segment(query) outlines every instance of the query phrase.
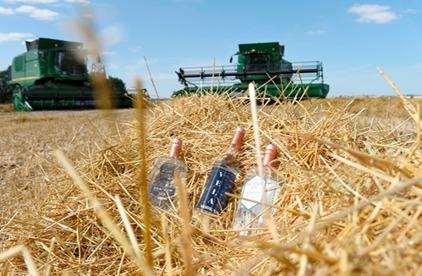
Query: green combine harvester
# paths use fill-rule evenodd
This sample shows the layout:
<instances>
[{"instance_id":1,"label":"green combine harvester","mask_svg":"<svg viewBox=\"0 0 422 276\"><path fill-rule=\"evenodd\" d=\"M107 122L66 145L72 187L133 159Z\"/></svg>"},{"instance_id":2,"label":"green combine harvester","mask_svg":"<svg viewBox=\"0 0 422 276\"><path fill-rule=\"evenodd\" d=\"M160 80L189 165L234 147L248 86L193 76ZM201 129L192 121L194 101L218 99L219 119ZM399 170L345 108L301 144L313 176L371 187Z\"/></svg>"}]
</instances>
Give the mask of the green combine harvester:
<instances>
[{"instance_id":1,"label":"green combine harvester","mask_svg":"<svg viewBox=\"0 0 422 276\"><path fill-rule=\"evenodd\" d=\"M94 108L95 104L93 88L91 84L82 43L42 38L32 41L26 41L27 52L24 53L14 58L12 64L6 71L0 72L0 100L4 102L11 100L16 111L25 111L49 109L75 109ZM118 89L114 89L113 96L117 107L130 107L132 103L123 84L117 84Z\"/></svg>"},{"instance_id":2,"label":"green combine harvester","mask_svg":"<svg viewBox=\"0 0 422 276\"><path fill-rule=\"evenodd\" d=\"M5 71L0 71L0 103L6 103L11 102L12 98L12 96L10 92L8 90L8 81L9 81L11 77L10 76L11 67L9 65L9 68Z\"/></svg>"},{"instance_id":3,"label":"green combine harvester","mask_svg":"<svg viewBox=\"0 0 422 276\"><path fill-rule=\"evenodd\" d=\"M249 82L254 82L259 89L258 92L261 97L272 98L325 98L329 91L329 85L324 83L322 63L317 61L309 62L292 63L284 59L284 45L281 45L277 42L263 43L240 44L238 53L236 53L238 60L237 64L224 66L193 67L181 68L176 72L180 83L185 87L182 89L174 92L172 96L177 96L201 93L224 93L233 96L240 95L247 90ZM230 63L234 60L232 56Z\"/></svg>"}]
</instances>

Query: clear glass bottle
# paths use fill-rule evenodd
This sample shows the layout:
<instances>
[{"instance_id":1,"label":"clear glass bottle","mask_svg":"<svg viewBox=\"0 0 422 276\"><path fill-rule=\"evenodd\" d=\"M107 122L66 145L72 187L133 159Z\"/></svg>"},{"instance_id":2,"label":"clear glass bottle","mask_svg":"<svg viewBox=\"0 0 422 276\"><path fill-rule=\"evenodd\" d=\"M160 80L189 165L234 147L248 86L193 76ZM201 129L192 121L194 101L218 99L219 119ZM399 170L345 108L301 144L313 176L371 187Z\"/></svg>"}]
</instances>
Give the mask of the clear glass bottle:
<instances>
[{"instance_id":1,"label":"clear glass bottle","mask_svg":"<svg viewBox=\"0 0 422 276\"><path fill-rule=\"evenodd\" d=\"M264 211L270 212L273 210L268 206L273 204L279 190L281 186L271 177L274 166L274 161L277 156L277 149L275 145L269 144L266 149L263 160L263 165L265 169L265 175L261 176L256 173L255 171L246 177L242 189L241 198L239 201L234 220L234 229L239 232L240 235L245 236L255 232L265 224Z\"/></svg>"},{"instance_id":2,"label":"clear glass bottle","mask_svg":"<svg viewBox=\"0 0 422 276\"><path fill-rule=\"evenodd\" d=\"M245 130L239 127L236 130L230 146L227 152L223 158L215 162L206 182L205 186L198 203L197 208L201 211L212 214L217 215L221 213L225 209L229 202L229 197L225 194L228 192L232 192L235 186L235 182L238 172L234 163L236 155L240 152L244 142Z\"/></svg>"},{"instance_id":3,"label":"clear glass bottle","mask_svg":"<svg viewBox=\"0 0 422 276\"><path fill-rule=\"evenodd\" d=\"M176 138L171 141L170 152L168 157L158 157L155 161L150 177L149 185L148 189L151 203L156 206L164 210L169 210L173 208L177 208L175 178L177 172L180 178L186 178L187 168L183 161L179 159L182 147L182 141Z\"/></svg>"}]
</instances>

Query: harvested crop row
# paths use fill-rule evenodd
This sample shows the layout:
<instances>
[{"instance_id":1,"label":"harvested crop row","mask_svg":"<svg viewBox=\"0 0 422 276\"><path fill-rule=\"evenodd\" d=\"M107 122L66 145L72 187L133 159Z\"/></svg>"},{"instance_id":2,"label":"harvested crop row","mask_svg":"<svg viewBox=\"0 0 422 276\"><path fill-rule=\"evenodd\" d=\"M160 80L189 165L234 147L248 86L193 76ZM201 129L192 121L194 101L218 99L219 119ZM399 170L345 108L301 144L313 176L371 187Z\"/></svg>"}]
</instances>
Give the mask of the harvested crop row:
<instances>
[{"instance_id":1,"label":"harvested crop row","mask_svg":"<svg viewBox=\"0 0 422 276\"><path fill-rule=\"evenodd\" d=\"M259 110L260 126L264 143L273 142L279 149L277 179L282 185L282 191L276 202L272 228L264 229L261 234L241 239L232 228L233 216L244 175L256 166L250 109L244 102L219 96L193 97L162 102L149 106L146 112L145 152L147 168L151 168L154 158L167 154L167 147L172 137L183 139L184 146L183 159L189 169L185 189L189 214L181 212L163 212L153 208L151 232L153 264L150 269L156 273L177 274L194 271L202 274L223 275L236 271L241 274L250 271L257 275L283 273L378 273L399 272L416 274L420 262L420 194L422 156L414 122L405 117L405 124L369 118L361 112L351 112L349 102L333 105L307 105L302 103L261 106ZM145 227L143 216L146 206L140 202L139 172L140 162L138 122L129 122L118 140L109 139L109 144L96 154L78 161L75 166L76 172L93 193L89 201L87 192L81 192L69 176L69 167L60 173L58 182L46 187L48 201L42 200L39 216L20 214L0 230L6 237L0 248L4 249L23 243L30 251L39 272L70 270L75 273L109 274L141 272L145 246ZM238 161L241 173L234 196L223 214L217 218L209 218L194 211L209 169L230 142L232 131L238 126L244 127L247 133L244 150ZM130 243L123 217L116 204L116 194L121 200L136 237L136 248ZM93 204L97 199L121 232L113 234ZM8 259L0 267L12 271L26 271L23 259L16 257ZM124 247L117 236L127 237L129 247Z\"/></svg>"}]
</instances>

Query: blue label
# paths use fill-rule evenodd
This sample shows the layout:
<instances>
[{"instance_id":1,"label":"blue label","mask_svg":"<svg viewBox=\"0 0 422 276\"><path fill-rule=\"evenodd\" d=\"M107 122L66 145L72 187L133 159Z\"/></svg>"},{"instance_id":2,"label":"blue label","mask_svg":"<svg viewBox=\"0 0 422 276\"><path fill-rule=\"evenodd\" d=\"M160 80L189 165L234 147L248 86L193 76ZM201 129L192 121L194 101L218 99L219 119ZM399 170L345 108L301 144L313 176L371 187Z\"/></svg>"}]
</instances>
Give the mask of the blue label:
<instances>
[{"instance_id":1,"label":"blue label","mask_svg":"<svg viewBox=\"0 0 422 276\"><path fill-rule=\"evenodd\" d=\"M233 189L236 176L233 172L227 169L220 167L214 167L206 183L204 191L198 203L198 208L205 211L210 212L214 214L218 214L222 212L226 207L229 201L229 199L225 192L231 192Z\"/></svg>"}]
</instances>

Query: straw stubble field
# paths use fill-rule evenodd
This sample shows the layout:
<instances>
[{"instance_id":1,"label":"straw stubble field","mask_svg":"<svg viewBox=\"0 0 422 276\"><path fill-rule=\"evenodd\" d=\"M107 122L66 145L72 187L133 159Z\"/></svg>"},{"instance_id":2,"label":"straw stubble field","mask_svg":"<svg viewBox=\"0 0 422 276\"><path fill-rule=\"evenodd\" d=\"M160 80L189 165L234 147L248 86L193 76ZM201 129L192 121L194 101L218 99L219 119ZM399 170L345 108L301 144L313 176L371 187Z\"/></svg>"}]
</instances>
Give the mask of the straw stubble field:
<instances>
[{"instance_id":1,"label":"straw stubble field","mask_svg":"<svg viewBox=\"0 0 422 276\"><path fill-rule=\"evenodd\" d=\"M263 275L288 274L340 274L360 273L371 274L421 274L421 171L422 159L420 139L420 100L410 100L405 110L403 101L398 98L375 98L311 100L300 103L261 106L258 113L263 143L274 142L279 148L278 167L274 175L283 189L272 207L275 213L259 234L246 238L240 238L231 226L243 177L256 166L250 108L242 101L213 96L174 99L149 106L142 115L132 110L121 110L111 114L95 111L67 112L8 113L0 114L0 200L0 253L0 270L7 272L56 273L101 274L137 273L226 275L230 273ZM149 170L155 157L166 155L170 139L175 136L181 138L184 144L183 159L189 168L188 179L178 181L179 211L166 213L153 209L150 217L145 217L146 206L140 202L140 187L145 184L139 171L143 158ZM239 125L247 130L246 146L237 160L241 172L231 202L220 218L209 218L192 211L199 196L212 163L225 151L233 131ZM146 132L140 133L136 118L144 115ZM145 144L139 142L139 137L145 137ZM52 154L58 148L60 153Z\"/></svg>"}]
</instances>

